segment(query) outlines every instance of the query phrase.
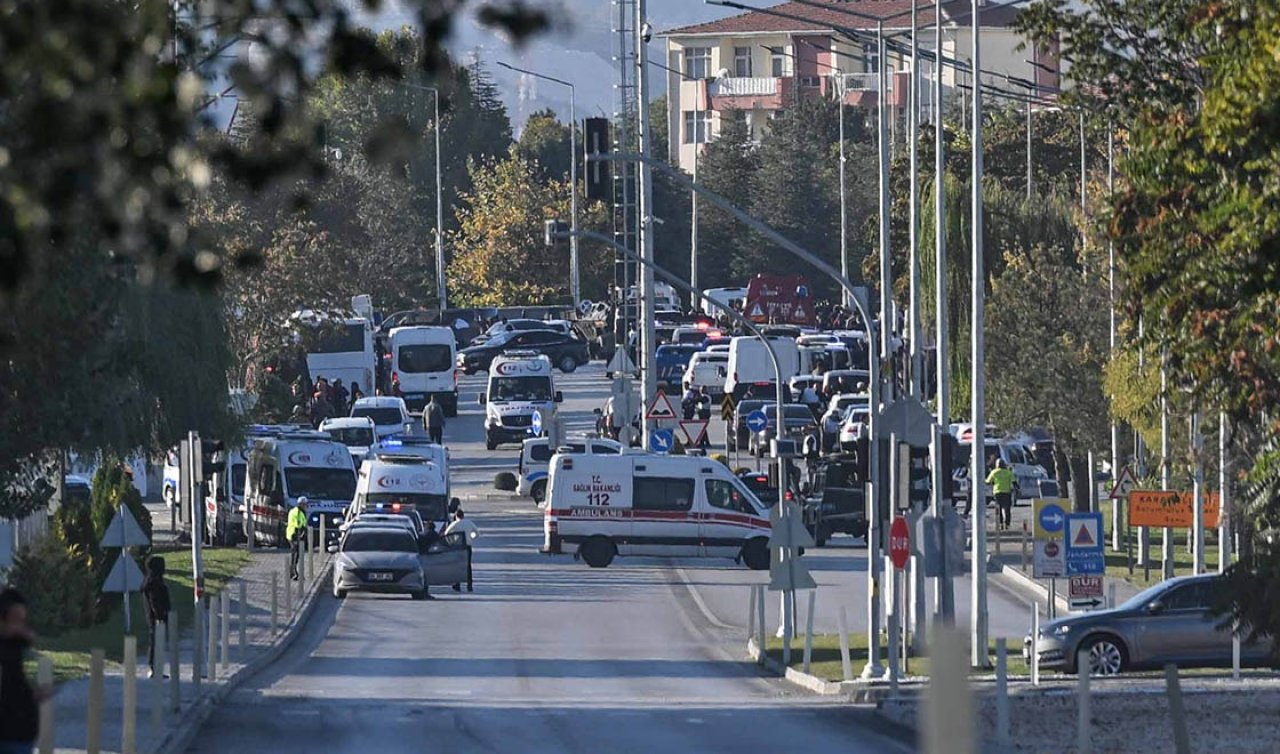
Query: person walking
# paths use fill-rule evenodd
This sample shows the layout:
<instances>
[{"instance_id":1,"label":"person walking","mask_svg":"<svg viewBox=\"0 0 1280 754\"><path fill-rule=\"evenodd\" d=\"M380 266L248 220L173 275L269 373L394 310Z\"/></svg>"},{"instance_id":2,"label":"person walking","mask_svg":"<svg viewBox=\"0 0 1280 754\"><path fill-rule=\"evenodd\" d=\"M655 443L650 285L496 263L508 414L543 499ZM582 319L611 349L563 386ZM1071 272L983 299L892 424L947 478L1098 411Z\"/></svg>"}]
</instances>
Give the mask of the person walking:
<instances>
[{"instance_id":1,"label":"person walking","mask_svg":"<svg viewBox=\"0 0 1280 754\"><path fill-rule=\"evenodd\" d=\"M149 677L154 678L156 674L155 651L157 641L167 635L168 618L171 607L170 593L164 579L165 571L165 562L162 557L152 556L146 562L146 575L141 588L144 599L144 606L149 629L148 664L150 670ZM157 632L158 623L164 623L164 633Z\"/></svg>"},{"instance_id":2,"label":"person walking","mask_svg":"<svg viewBox=\"0 0 1280 754\"><path fill-rule=\"evenodd\" d=\"M436 396L432 395L430 400L424 408L422 415L424 428L428 434L431 442L438 445L443 445L443 433L445 425L445 417L443 409Z\"/></svg>"},{"instance_id":3,"label":"person walking","mask_svg":"<svg viewBox=\"0 0 1280 754\"><path fill-rule=\"evenodd\" d=\"M14 588L0 590L0 754L30 754L34 749L39 730L39 703L51 695L51 688L34 689L27 678L25 668L26 655L36 638L28 623L27 602L23 595Z\"/></svg>"},{"instance_id":4,"label":"person walking","mask_svg":"<svg viewBox=\"0 0 1280 754\"><path fill-rule=\"evenodd\" d=\"M298 497L297 504L290 511L287 518L286 538L289 543L290 551L290 572L292 580L299 581L301 577L298 568L307 528L307 517L306 513L309 502L306 496Z\"/></svg>"},{"instance_id":5,"label":"person walking","mask_svg":"<svg viewBox=\"0 0 1280 754\"><path fill-rule=\"evenodd\" d=\"M1014 476L1004 459L996 461L996 466L989 474L986 479L986 484L991 485L997 506L997 519L998 529L1005 530L1009 529L1011 525L1012 496L1014 485Z\"/></svg>"},{"instance_id":6,"label":"person walking","mask_svg":"<svg viewBox=\"0 0 1280 754\"><path fill-rule=\"evenodd\" d=\"M473 550L472 544L479 536L478 528L472 520L466 518L463 510L459 507L454 513L454 518L445 530L444 534L445 538L454 533L462 533L467 553L467 592L473 592L474 588L472 564ZM461 592L461 584L454 584L452 588L456 592Z\"/></svg>"},{"instance_id":7,"label":"person walking","mask_svg":"<svg viewBox=\"0 0 1280 754\"><path fill-rule=\"evenodd\" d=\"M335 379L331 389L331 406L335 417L347 416L349 410L348 398L350 394L347 389L343 386L341 378Z\"/></svg>"}]
</instances>

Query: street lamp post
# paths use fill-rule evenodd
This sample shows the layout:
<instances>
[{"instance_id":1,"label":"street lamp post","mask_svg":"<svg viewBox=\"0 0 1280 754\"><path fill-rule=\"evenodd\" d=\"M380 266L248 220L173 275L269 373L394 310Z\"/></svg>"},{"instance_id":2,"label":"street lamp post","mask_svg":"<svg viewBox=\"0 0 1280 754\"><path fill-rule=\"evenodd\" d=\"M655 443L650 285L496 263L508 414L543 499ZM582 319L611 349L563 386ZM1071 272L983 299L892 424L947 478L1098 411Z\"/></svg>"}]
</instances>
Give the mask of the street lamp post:
<instances>
[{"instance_id":1,"label":"street lamp post","mask_svg":"<svg viewBox=\"0 0 1280 754\"><path fill-rule=\"evenodd\" d=\"M699 287L698 262L698 196L696 192L691 192L690 265L689 283L695 291L690 297L690 306L696 312L700 307L702 298ZM701 129L700 91L695 91L693 110L693 127L690 134L690 140L693 144L694 152L692 167L692 177L696 183L698 176L698 166L700 155L700 144L709 140L710 122L705 129ZM696 87L704 80L650 59L649 64L675 75L680 76L682 81L693 81ZM702 133L702 140L698 139L700 129ZM678 140L679 134L674 137Z\"/></svg>"},{"instance_id":2,"label":"street lamp post","mask_svg":"<svg viewBox=\"0 0 1280 754\"><path fill-rule=\"evenodd\" d=\"M447 307L445 266L443 242L443 201L440 140L441 123L439 109L440 90L436 87L401 82L398 86L432 93L434 109L435 176L436 188L436 221L435 236L436 258L436 276L437 294L442 323L444 311Z\"/></svg>"},{"instance_id":3,"label":"street lamp post","mask_svg":"<svg viewBox=\"0 0 1280 754\"><path fill-rule=\"evenodd\" d=\"M983 177L981 60L979 0L972 0L972 69L974 73L972 128L972 216L971 221L972 245L971 384L971 414L974 442L971 455L970 494L975 513L971 536L973 572L971 606L971 664L976 667L988 667L988 617L986 553L985 452L979 452L985 435L985 411L984 274L982 181Z\"/></svg>"},{"instance_id":4,"label":"street lamp post","mask_svg":"<svg viewBox=\"0 0 1280 754\"><path fill-rule=\"evenodd\" d=\"M574 83L514 66L500 61L498 65L509 70L568 87L570 95L570 196L571 200L570 221L572 234L570 238L570 265L571 269L570 292L572 303L575 308L581 301L580 263L578 241L578 218L577 195L578 191L577 174L577 167L579 156L577 150L576 89Z\"/></svg>"}]
</instances>

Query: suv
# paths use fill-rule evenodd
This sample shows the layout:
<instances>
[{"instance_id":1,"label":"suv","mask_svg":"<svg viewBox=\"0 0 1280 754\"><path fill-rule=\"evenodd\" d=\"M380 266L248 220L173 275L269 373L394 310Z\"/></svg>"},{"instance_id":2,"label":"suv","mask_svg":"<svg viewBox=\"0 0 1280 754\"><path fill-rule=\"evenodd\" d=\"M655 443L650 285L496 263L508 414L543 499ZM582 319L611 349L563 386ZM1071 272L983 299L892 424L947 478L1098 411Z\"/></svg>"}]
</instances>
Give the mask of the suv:
<instances>
[{"instance_id":1,"label":"suv","mask_svg":"<svg viewBox=\"0 0 1280 754\"><path fill-rule=\"evenodd\" d=\"M866 462L853 455L843 455L830 458L819 463L814 476L808 499L808 503L815 513L812 531L816 546L823 547L833 533L845 533L855 537L865 537L868 529L865 498Z\"/></svg>"},{"instance_id":2,"label":"suv","mask_svg":"<svg viewBox=\"0 0 1280 754\"><path fill-rule=\"evenodd\" d=\"M460 351L458 355L458 366L468 375L487 370L497 356L507 350L518 349L548 356L552 365L564 373L571 373L580 365L588 363L590 357L588 344L572 336L546 329L540 330L518 331L501 334L479 345L474 345Z\"/></svg>"}]
</instances>

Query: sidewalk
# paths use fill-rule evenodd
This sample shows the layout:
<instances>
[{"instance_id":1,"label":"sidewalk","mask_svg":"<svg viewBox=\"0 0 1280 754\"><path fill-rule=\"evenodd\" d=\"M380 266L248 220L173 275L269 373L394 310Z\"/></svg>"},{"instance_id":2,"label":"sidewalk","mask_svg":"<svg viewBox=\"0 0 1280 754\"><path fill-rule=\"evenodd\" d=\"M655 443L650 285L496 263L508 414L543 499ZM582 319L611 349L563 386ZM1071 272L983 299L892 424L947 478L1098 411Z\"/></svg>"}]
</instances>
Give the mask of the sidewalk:
<instances>
[{"instance_id":1,"label":"sidewalk","mask_svg":"<svg viewBox=\"0 0 1280 754\"><path fill-rule=\"evenodd\" d=\"M291 583L291 606L285 603L288 556L286 550L254 550L248 563L226 589L230 597L229 664L218 664L216 680L203 679L198 695L192 681L192 625L179 626L181 667L180 676L181 712L169 710L170 679L147 679L145 640L138 645L136 748L137 752L184 751L183 732L193 732L217 700L230 691L227 683L236 684L283 651L307 617L318 593L327 587L328 555L314 564L315 580L308 579L304 569L302 582ZM71 752L87 750L88 677L59 685L53 702L56 751ZM101 752L122 752L123 720L123 667L109 667L104 677ZM278 631L273 634L271 609L273 573L278 581ZM240 582L245 583L245 646L239 644L241 604L239 598ZM163 709L159 720L155 719L153 708L158 697ZM192 599L190 594L174 594L172 599ZM217 597L212 603L220 610Z\"/></svg>"}]
</instances>

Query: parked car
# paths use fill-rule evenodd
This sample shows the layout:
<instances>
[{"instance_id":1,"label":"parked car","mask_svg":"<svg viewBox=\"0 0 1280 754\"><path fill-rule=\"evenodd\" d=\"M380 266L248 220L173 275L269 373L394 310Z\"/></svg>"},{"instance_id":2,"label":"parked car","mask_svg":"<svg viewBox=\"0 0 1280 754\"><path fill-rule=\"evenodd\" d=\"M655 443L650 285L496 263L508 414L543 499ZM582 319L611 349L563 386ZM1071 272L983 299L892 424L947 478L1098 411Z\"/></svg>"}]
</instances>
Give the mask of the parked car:
<instances>
[{"instance_id":1,"label":"parked car","mask_svg":"<svg viewBox=\"0 0 1280 754\"><path fill-rule=\"evenodd\" d=\"M740 401L737 405L735 412L732 428L728 434L727 443L729 452L747 448L751 434L746 425L746 417L755 411L761 409L769 402L762 400L751 399Z\"/></svg>"},{"instance_id":2,"label":"parked car","mask_svg":"<svg viewBox=\"0 0 1280 754\"><path fill-rule=\"evenodd\" d=\"M787 404L783 406L783 425L781 434L778 429L777 406L775 402L762 407L768 423L760 432L752 433L749 439L749 450L751 454L760 457L768 455L771 440L778 437L787 437L795 440L797 447L802 446L805 436L818 434L815 417L808 407L801 404Z\"/></svg>"},{"instance_id":3,"label":"parked car","mask_svg":"<svg viewBox=\"0 0 1280 754\"><path fill-rule=\"evenodd\" d=\"M516 349L546 355L554 366L564 373L574 372L578 366L589 362L589 347L585 342L572 336L545 329L502 333L479 345L474 345L460 351L458 355L458 366L468 375L488 370L494 359L504 351Z\"/></svg>"},{"instance_id":4,"label":"parked car","mask_svg":"<svg viewBox=\"0 0 1280 754\"><path fill-rule=\"evenodd\" d=\"M1217 574L1172 578L1141 592L1115 608L1074 615L1047 623L1041 627L1038 637L1025 636L1023 655L1030 663L1034 639L1041 668L1061 669L1069 673L1076 673L1080 651L1087 652L1091 675L1112 675L1143 667L1157 667L1170 663L1185 667L1230 665L1232 658L1232 633L1223 623L1226 618L1212 613L1216 597L1222 590L1222 577ZM1274 639L1248 643L1242 636L1241 658L1242 664L1263 665L1268 664Z\"/></svg>"},{"instance_id":5,"label":"parked car","mask_svg":"<svg viewBox=\"0 0 1280 754\"><path fill-rule=\"evenodd\" d=\"M567 336L570 331L566 324L562 326L549 321L527 318L520 319L510 319L504 322L496 322L481 334L472 339L469 345L474 346L486 343L496 338L516 332L543 330L550 330L559 332Z\"/></svg>"},{"instance_id":6,"label":"parked car","mask_svg":"<svg viewBox=\"0 0 1280 754\"><path fill-rule=\"evenodd\" d=\"M823 547L834 533L844 533L854 537L865 537L868 527L865 496L866 468L865 460L851 455L844 455L823 460L817 467L807 501L814 512L814 523L811 531L817 547Z\"/></svg>"}]
</instances>

